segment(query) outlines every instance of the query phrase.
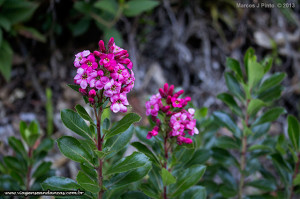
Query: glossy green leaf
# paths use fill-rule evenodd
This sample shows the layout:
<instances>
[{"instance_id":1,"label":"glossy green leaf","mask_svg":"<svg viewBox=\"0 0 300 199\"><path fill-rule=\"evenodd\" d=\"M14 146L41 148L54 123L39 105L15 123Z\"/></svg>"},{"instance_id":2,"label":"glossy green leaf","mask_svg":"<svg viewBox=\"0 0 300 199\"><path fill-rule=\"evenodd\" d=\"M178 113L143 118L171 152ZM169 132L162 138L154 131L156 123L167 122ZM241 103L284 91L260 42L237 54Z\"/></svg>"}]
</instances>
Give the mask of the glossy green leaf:
<instances>
[{"instance_id":1,"label":"glossy green leaf","mask_svg":"<svg viewBox=\"0 0 300 199\"><path fill-rule=\"evenodd\" d=\"M219 192L221 193L223 197L227 198L231 198L235 196L236 194L237 196L237 190L229 184L221 184L220 189L219 187Z\"/></svg>"},{"instance_id":2,"label":"glossy green leaf","mask_svg":"<svg viewBox=\"0 0 300 199\"><path fill-rule=\"evenodd\" d=\"M238 61L232 58L228 58L230 57L226 58L226 66L231 69L231 70L235 72L235 73L238 78L238 79L242 80L243 78L242 69L241 71L240 65Z\"/></svg>"},{"instance_id":3,"label":"glossy green leaf","mask_svg":"<svg viewBox=\"0 0 300 199\"><path fill-rule=\"evenodd\" d=\"M134 131L134 127L132 126L128 128L124 133L116 135L108 139L107 140L104 145L104 149L107 149L107 151L112 151L117 152L123 149L129 142L132 136Z\"/></svg>"},{"instance_id":4,"label":"glossy green leaf","mask_svg":"<svg viewBox=\"0 0 300 199\"><path fill-rule=\"evenodd\" d=\"M295 186L300 185L300 174L297 174L293 181L293 185Z\"/></svg>"},{"instance_id":5,"label":"glossy green leaf","mask_svg":"<svg viewBox=\"0 0 300 199\"><path fill-rule=\"evenodd\" d=\"M251 60L249 61L248 62L248 84L250 88L250 89L257 85L257 83L261 80L264 75L264 68L261 64L256 61L252 60Z\"/></svg>"},{"instance_id":6,"label":"glossy green leaf","mask_svg":"<svg viewBox=\"0 0 300 199\"><path fill-rule=\"evenodd\" d=\"M179 174L177 178L177 182L175 184L171 185L171 190L173 191L170 195L172 196L170 197L175 197L179 195L189 188L194 185L200 180L204 173L206 169L206 166L200 165L195 165L183 171Z\"/></svg>"},{"instance_id":7,"label":"glossy green leaf","mask_svg":"<svg viewBox=\"0 0 300 199\"><path fill-rule=\"evenodd\" d=\"M168 186L168 185L176 183L176 179L169 171L164 168L162 168L161 173L163 184L164 186Z\"/></svg>"},{"instance_id":8,"label":"glossy green leaf","mask_svg":"<svg viewBox=\"0 0 300 199\"><path fill-rule=\"evenodd\" d=\"M20 154L25 158L27 156L26 151L22 142L20 141L22 140L17 139L14 137L9 137L8 142L9 144L15 151L16 152Z\"/></svg>"},{"instance_id":9,"label":"glossy green leaf","mask_svg":"<svg viewBox=\"0 0 300 199\"><path fill-rule=\"evenodd\" d=\"M236 102L232 95L231 95L227 93L222 93L218 95L217 98L221 100L236 114L240 116L243 116L242 111Z\"/></svg>"},{"instance_id":10,"label":"glossy green leaf","mask_svg":"<svg viewBox=\"0 0 300 199\"><path fill-rule=\"evenodd\" d=\"M88 121L92 124L94 124L94 121L93 120L87 112L84 107L79 104L78 103L75 107L76 110L79 115L84 119Z\"/></svg>"},{"instance_id":11,"label":"glossy green leaf","mask_svg":"<svg viewBox=\"0 0 300 199\"><path fill-rule=\"evenodd\" d=\"M265 179L258 179L260 180L255 180L247 183L248 186L250 186L266 191L272 191L276 190L276 183L274 181Z\"/></svg>"},{"instance_id":12,"label":"glossy green leaf","mask_svg":"<svg viewBox=\"0 0 300 199\"><path fill-rule=\"evenodd\" d=\"M64 136L60 138L57 141L59 149L63 155L74 161L81 163L85 162L88 163L93 166L93 163L92 158L90 154L86 149L85 147L81 145L81 144L76 138L68 136Z\"/></svg>"},{"instance_id":13,"label":"glossy green leaf","mask_svg":"<svg viewBox=\"0 0 300 199\"><path fill-rule=\"evenodd\" d=\"M12 60L13 52L9 44L5 39L4 41L3 39L2 44L0 47L0 71L7 82L8 81L10 80L11 72Z\"/></svg>"},{"instance_id":14,"label":"glossy green leaf","mask_svg":"<svg viewBox=\"0 0 300 199\"><path fill-rule=\"evenodd\" d=\"M65 126L77 134L85 138L93 140L92 133L89 128L85 122L80 116L79 114L72 110L69 109L65 109L61 111L61 118Z\"/></svg>"},{"instance_id":15,"label":"glossy green leaf","mask_svg":"<svg viewBox=\"0 0 300 199\"><path fill-rule=\"evenodd\" d=\"M125 5L125 9L124 12L125 16L130 17L136 16L142 13L143 12L150 10L154 8L159 5L159 2L155 0L131 0Z\"/></svg>"},{"instance_id":16,"label":"glossy green leaf","mask_svg":"<svg viewBox=\"0 0 300 199\"><path fill-rule=\"evenodd\" d=\"M210 158L212 153L211 152L210 150L206 149L198 149L194 154L192 158L186 163L186 167L189 167L196 164L205 164L206 161Z\"/></svg>"},{"instance_id":17,"label":"glossy green leaf","mask_svg":"<svg viewBox=\"0 0 300 199\"><path fill-rule=\"evenodd\" d=\"M278 99L278 97L279 99L283 90L283 86L279 85L276 86L271 88L267 90L260 93L259 92L258 98L265 102L271 102Z\"/></svg>"},{"instance_id":18,"label":"glossy green leaf","mask_svg":"<svg viewBox=\"0 0 300 199\"><path fill-rule=\"evenodd\" d=\"M67 86L74 90L74 91L79 92L80 85L67 84Z\"/></svg>"},{"instance_id":19,"label":"glossy green leaf","mask_svg":"<svg viewBox=\"0 0 300 199\"><path fill-rule=\"evenodd\" d=\"M5 16L0 16L0 27L1 27L6 31L8 32L11 28L11 24L8 18L4 17Z\"/></svg>"},{"instance_id":20,"label":"glossy green leaf","mask_svg":"<svg viewBox=\"0 0 300 199\"><path fill-rule=\"evenodd\" d=\"M151 198L156 199L160 199L159 195L160 195L159 193L155 191L155 188L150 186L149 183L144 183L139 187L139 191L140 190L145 194Z\"/></svg>"},{"instance_id":21,"label":"glossy green leaf","mask_svg":"<svg viewBox=\"0 0 300 199\"><path fill-rule=\"evenodd\" d=\"M132 113L128 113L130 114L125 115L121 120L114 124L107 135L105 135L105 139L109 139L109 138L121 133L122 133L128 129L133 123L138 122L139 122L141 118L138 114Z\"/></svg>"},{"instance_id":22,"label":"glossy green leaf","mask_svg":"<svg viewBox=\"0 0 300 199\"><path fill-rule=\"evenodd\" d=\"M44 190L48 190L48 189L52 190L61 191L68 191L80 189L82 188L73 180L69 178L68 178L53 176L54 177L47 178L41 185Z\"/></svg>"},{"instance_id":23,"label":"glossy green leaf","mask_svg":"<svg viewBox=\"0 0 300 199\"><path fill-rule=\"evenodd\" d=\"M54 142L51 138L44 138L38 146L34 151L34 155L44 151L48 152L51 148L52 149Z\"/></svg>"},{"instance_id":24,"label":"glossy green leaf","mask_svg":"<svg viewBox=\"0 0 300 199\"><path fill-rule=\"evenodd\" d=\"M194 186L190 188L184 192L183 193L180 197L180 198L187 199L206 199L207 196L205 187L196 185L197 186Z\"/></svg>"},{"instance_id":25,"label":"glossy green leaf","mask_svg":"<svg viewBox=\"0 0 300 199\"><path fill-rule=\"evenodd\" d=\"M143 153L137 152L133 152L131 155L126 157L122 159L118 162L110 167L105 173L107 175L111 175L111 174L124 172L141 167L149 163L149 158L145 155Z\"/></svg>"},{"instance_id":26,"label":"glossy green leaf","mask_svg":"<svg viewBox=\"0 0 300 199\"><path fill-rule=\"evenodd\" d=\"M112 178L104 185L109 188L109 187L114 188L124 186L142 179L145 175L146 176L151 169L151 164L149 161L147 164L142 167L140 167L137 169L132 170L124 173L120 173L112 177Z\"/></svg>"},{"instance_id":27,"label":"glossy green leaf","mask_svg":"<svg viewBox=\"0 0 300 199\"><path fill-rule=\"evenodd\" d=\"M255 56L254 54L255 52L253 48L248 48L244 56L244 62L245 70L247 74L248 77L248 61L252 59L253 56Z\"/></svg>"},{"instance_id":28,"label":"glossy green leaf","mask_svg":"<svg viewBox=\"0 0 300 199\"><path fill-rule=\"evenodd\" d=\"M42 162L35 170L32 176L35 178L37 178L45 174L50 170L52 163L50 162Z\"/></svg>"},{"instance_id":29,"label":"glossy green leaf","mask_svg":"<svg viewBox=\"0 0 300 199\"><path fill-rule=\"evenodd\" d=\"M274 121L282 114L286 113L285 109L281 107L276 107L271 109L266 112L256 120L255 121L252 125L253 126L255 126L269 122L273 122Z\"/></svg>"},{"instance_id":30,"label":"glossy green leaf","mask_svg":"<svg viewBox=\"0 0 300 199\"><path fill-rule=\"evenodd\" d=\"M130 144L133 146L139 151L143 153L148 157L149 157L152 162L158 166L160 166L160 163L156 155L149 149L143 144L139 142L134 142Z\"/></svg>"},{"instance_id":31,"label":"glossy green leaf","mask_svg":"<svg viewBox=\"0 0 300 199\"><path fill-rule=\"evenodd\" d=\"M240 143L238 143L236 139L235 141L234 139L227 136L220 136L222 137L218 137L215 144L217 147L225 149L239 149L240 147Z\"/></svg>"},{"instance_id":32,"label":"glossy green leaf","mask_svg":"<svg viewBox=\"0 0 300 199\"><path fill-rule=\"evenodd\" d=\"M240 100L243 100L244 99L244 95L242 89L241 91L241 87L239 83L236 79L232 74L227 72L226 74L225 72L225 78L227 87L230 93L231 93L235 96Z\"/></svg>"},{"instance_id":33,"label":"glossy green leaf","mask_svg":"<svg viewBox=\"0 0 300 199\"><path fill-rule=\"evenodd\" d=\"M241 131L235 123L228 114L221 112L217 111L213 113L214 118L220 123L229 129L235 136L240 137L241 135Z\"/></svg>"},{"instance_id":34,"label":"glossy green leaf","mask_svg":"<svg viewBox=\"0 0 300 199\"><path fill-rule=\"evenodd\" d=\"M265 107L265 103L259 99L252 99L249 104L247 109L247 113L250 115L255 115L264 105Z\"/></svg>"},{"instance_id":35,"label":"glossy green leaf","mask_svg":"<svg viewBox=\"0 0 300 199\"><path fill-rule=\"evenodd\" d=\"M15 24L21 22L23 22L29 19L33 14L36 9L37 9L38 5L37 3L28 1L10 0L8 1L6 1L1 8L1 15L6 17L10 22L11 24Z\"/></svg>"},{"instance_id":36,"label":"glossy green leaf","mask_svg":"<svg viewBox=\"0 0 300 199\"><path fill-rule=\"evenodd\" d=\"M261 150L259 151L264 150L271 151L274 149L270 147L270 146L258 144L256 144L251 146L247 149L250 151Z\"/></svg>"},{"instance_id":37,"label":"glossy green leaf","mask_svg":"<svg viewBox=\"0 0 300 199\"><path fill-rule=\"evenodd\" d=\"M289 115L287 120L288 122L288 135L295 150L297 151L299 150L300 142L300 126L299 122L295 116Z\"/></svg>"},{"instance_id":38,"label":"glossy green leaf","mask_svg":"<svg viewBox=\"0 0 300 199\"><path fill-rule=\"evenodd\" d=\"M20 191L21 189L18 182L9 175L0 175L0 189L1 191L4 190L16 191Z\"/></svg>"},{"instance_id":39,"label":"glossy green leaf","mask_svg":"<svg viewBox=\"0 0 300 199\"><path fill-rule=\"evenodd\" d=\"M110 13L111 14L116 15L118 7L118 5L116 1L114 0L99 0L101 1L97 1L94 5L94 7L98 8L102 10Z\"/></svg>"},{"instance_id":40,"label":"glossy green leaf","mask_svg":"<svg viewBox=\"0 0 300 199\"><path fill-rule=\"evenodd\" d=\"M263 82L259 88L258 93L260 93L280 84L284 79L286 76L286 74L284 73L275 73L264 81Z\"/></svg>"},{"instance_id":41,"label":"glossy green leaf","mask_svg":"<svg viewBox=\"0 0 300 199\"><path fill-rule=\"evenodd\" d=\"M3 160L7 167L16 171L19 172L23 173L24 171L25 169L26 171L26 167L23 162L20 162L16 157L10 156L5 156L3 159Z\"/></svg>"},{"instance_id":42,"label":"glossy green leaf","mask_svg":"<svg viewBox=\"0 0 300 199\"><path fill-rule=\"evenodd\" d=\"M85 189L86 190L93 193L97 193L101 190L100 189L98 182L93 179L95 178L93 178L84 172L83 171L79 171L77 175L76 179L79 185Z\"/></svg>"},{"instance_id":43,"label":"glossy green leaf","mask_svg":"<svg viewBox=\"0 0 300 199\"><path fill-rule=\"evenodd\" d=\"M98 157L98 158L102 159L106 157L108 155L114 151L102 151L94 150L94 151Z\"/></svg>"}]
</instances>

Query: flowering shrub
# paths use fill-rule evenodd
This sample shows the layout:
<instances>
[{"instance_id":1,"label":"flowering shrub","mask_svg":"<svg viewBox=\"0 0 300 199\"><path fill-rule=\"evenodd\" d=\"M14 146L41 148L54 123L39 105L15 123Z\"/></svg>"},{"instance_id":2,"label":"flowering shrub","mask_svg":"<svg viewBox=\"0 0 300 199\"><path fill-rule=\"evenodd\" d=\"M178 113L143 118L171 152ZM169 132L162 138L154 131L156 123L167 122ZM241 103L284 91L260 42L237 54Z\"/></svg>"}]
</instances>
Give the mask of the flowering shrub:
<instances>
[{"instance_id":1,"label":"flowering shrub","mask_svg":"<svg viewBox=\"0 0 300 199\"><path fill-rule=\"evenodd\" d=\"M56 173L51 168L52 163L44 160L49 150L52 149L53 144L53 140L49 138L42 138L40 131L39 126L37 122L33 121L28 126L24 121L20 121L20 128L21 140L14 137L9 137L8 142L10 146L14 151L14 156L5 156L0 163L0 192L5 191L18 191L22 190L31 191L37 191L42 189L40 183L44 181L48 177L52 176Z\"/></svg>"},{"instance_id":2,"label":"flowering shrub","mask_svg":"<svg viewBox=\"0 0 300 199\"><path fill-rule=\"evenodd\" d=\"M205 171L206 167L195 162L187 165L188 159L186 159L187 156L194 153L196 144L194 145L192 138L194 134L198 134L199 132L196 126L195 109L190 107L187 103L192 100L190 97L180 98L180 96L185 92L182 90L174 93L174 85L169 86L166 82L163 88L159 88L159 93L151 96L150 100L146 102L146 113L153 124L152 130L148 132L147 136L144 134L139 134L138 137L143 140L142 136L146 137L149 141L154 139L158 142L151 142L144 140L152 149L151 151L145 144L137 142L131 144L140 151L144 153L149 157L153 164L153 168L149 174L149 178L147 183L141 185L140 189L147 195L152 198L186 198L190 195L195 195L195 197L200 199L206 197L205 187L199 186L194 186L201 178Z\"/></svg>"},{"instance_id":3,"label":"flowering shrub","mask_svg":"<svg viewBox=\"0 0 300 199\"><path fill-rule=\"evenodd\" d=\"M122 112L127 112L127 108L129 104L126 96L132 89L134 85L134 74L132 70L132 63L128 57L127 51L117 46L111 38L106 49L102 39L99 43L99 49L91 53L88 49L75 55L74 65L77 69L77 74L74 78L75 85L68 85L73 89L82 94L85 101L94 111L95 119L90 116L83 106L77 104L75 108L77 112L67 109L61 111L61 118L66 127L84 139L79 139L69 136L63 136L57 140L58 146L62 154L74 161L79 162L81 169L78 173L76 181L67 178L57 177L48 178L42 185L45 190L50 189L54 187L58 190L77 190L86 191L82 198L113 198L118 196L125 192L124 185L129 189L129 185L143 178L151 170L151 164L147 156L139 152L135 152L123 159L124 149L132 137L134 129L132 123L140 121L140 116L134 113L130 113L126 115L119 121L111 125L108 117L104 114L104 110L109 108L113 113ZM84 120L90 123L88 126Z\"/></svg>"}]
</instances>

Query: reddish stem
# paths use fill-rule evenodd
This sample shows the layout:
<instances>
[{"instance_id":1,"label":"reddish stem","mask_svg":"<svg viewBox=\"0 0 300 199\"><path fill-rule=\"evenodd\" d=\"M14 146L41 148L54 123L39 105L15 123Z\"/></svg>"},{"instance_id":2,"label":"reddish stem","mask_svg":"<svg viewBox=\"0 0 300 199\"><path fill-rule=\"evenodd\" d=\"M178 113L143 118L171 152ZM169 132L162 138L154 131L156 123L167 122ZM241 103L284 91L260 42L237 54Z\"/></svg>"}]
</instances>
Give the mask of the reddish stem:
<instances>
[{"instance_id":1,"label":"reddish stem","mask_svg":"<svg viewBox=\"0 0 300 199\"><path fill-rule=\"evenodd\" d=\"M167 167L168 157L168 152L167 141L168 137L167 134L164 138L164 150L165 160L164 165L163 165L165 169L169 168ZM167 197L167 188L168 187L164 186L163 194L163 198L165 199L169 199Z\"/></svg>"},{"instance_id":2,"label":"reddish stem","mask_svg":"<svg viewBox=\"0 0 300 199\"><path fill-rule=\"evenodd\" d=\"M29 164L26 176L26 191L29 191L30 187L31 175L32 166L30 162ZM32 156L32 149L33 151L32 147L29 147L28 154L29 160L29 162ZM28 198L27 196L26 198Z\"/></svg>"}]
</instances>

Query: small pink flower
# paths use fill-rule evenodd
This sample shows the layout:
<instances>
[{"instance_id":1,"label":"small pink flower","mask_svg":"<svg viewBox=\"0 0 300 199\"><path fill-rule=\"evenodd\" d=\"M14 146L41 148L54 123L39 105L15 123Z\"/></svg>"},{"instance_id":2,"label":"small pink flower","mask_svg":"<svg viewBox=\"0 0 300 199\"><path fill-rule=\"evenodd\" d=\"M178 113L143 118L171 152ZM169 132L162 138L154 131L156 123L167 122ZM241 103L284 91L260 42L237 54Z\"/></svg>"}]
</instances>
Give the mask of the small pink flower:
<instances>
[{"instance_id":1,"label":"small pink flower","mask_svg":"<svg viewBox=\"0 0 300 199\"><path fill-rule=\"evenodd\" d=\"M100 56L101 60L100 60L99 64L104 66L104 67L110 71L113 71L114 68L117 64L116 60L114 60L114 54L110 53L111 54L101 54Z\"/></svg>"},{"instance_id":2,"label":"small pink flower","mask_svg":"<svg viewBox=\"0 0 300 199\"><path fill-rule=\"evenodd\" d=\"M160 127L156 126L151 130L153 131L149 131L147 135L147 139L151 139L152 137L157 135L159 130L159 128Z\"/></svg>"},{"instance_id":3,"label":"small pink flower","mask_svg":"<svg viewBox=\"0 0 300 199\"><path fill-rule=\"evenodd\" d=\"M88 84L87 79L89 75L88 71L82 68L78 68L77 73L77 74L74 78L74 80L77 82L75 83L80 85L82 89L86 89Z\"/></svg>"},{"instance_id":4,"label":"small pink flower","mask_svg":"<svg viewBox=\"0 0 300 199\"><path fill-rule=\"evenodd\" d=\"M175 107L182 108L183 106L183 104L184 100L182 99L177 98L173 97L171 98L172 106Z\"/></svg>"},{"instance_id":5,"label":"small pink flower","mask_svg":"<svg viewBox=\"0 0 300 199\"><path fill-rule=\"evenodd\" d=\"M105 89L104 94L107 97L111 97L116 94L119 94L121 89L121 83L118 82L113 80L112 78L108 83L105 84L104 89Z\"/></svg>"},{"instance_id":6,"label":"small pink flower","mask_svg":"<svg viewBox=\"0 0 300 199\"><path fill-rule=\"evenodd\" d=\"M123 82L123 81L128 79L129 75L129 73L127 69L121 64L117 64L110 75L111 75L111 76L114 80L118 80L119 82Z\"/></svg>"},{"instance_id":7,"label":"small pink flower","mask_svg":"<svg viewBox=\"0 0 300 199\"><path fill-rule=\"evenodd\" d=\"M96 91L93 89L92 88L89 92L89 96L90 98L94 98L96 95Z\"/></svg>"},{"instance_id":8,"label":"small pink flower","mask_svg":"<svg viewBox=\"0 0 300 199\"><path fill-rule=\"evenodd\" d=\"M89 103L93 105L95 103L95 99L90 97L89 99Z\"/></svg>"},{"instance_id":9,"label":"small pink flower","mask_svg":"<svg viewBox=\"0 0 300 199\"><path fill-rule=\"evenodd\" d=\"M111 110L115 113L120 112L118 111L125 113L123 112L127 112L127 107L125 107L129 105L126 95L127 94L120 93L122 94L117 94L112 96L110 99L112 104L110 108L111 108Z\"/></svg>"},{"instance_id":10,"label":"small pink flower","mask_svg":"<svg viewBox=\"0 0 300 199\"><path fill-rule=\"evenodd\" d=\"M91 88L95 87L96 83L99 81L101 81L101 76L102 78L104 74L103 70L95 70L91 72L88 78L88 82Z\"/></svg>"},{"instance_id":11,"label":"small pink flower","mask_svg":"<svg viewBox=\"0 0 300 199\"><path fill-rule=\"evenodd\" d=\"M85 56L86 58L90 53L90 51L89 50L85 50L81 52L76 54L75 56L74 65L74 66L78 68L79 67L82 65L85 60Z\"/></svg>"},{"instance_id":12,"label":"small pink flower","mask_svg":"<svg viewBox=\"0 0 300 199\"><path fill-rule=\"evenodd\" d=\"M93 71L91 70L96 69L98 68L98 64L97 63L94 55L92 54L87 57L82 65L82 68L89 70L87 71Z\"/></svg>"},{"instance_id":13,"label":"small pink flower","mask_svg":"<svg viewBox=\"0 0 300 199\"><path fill-rule=\"evenodd\" d=\"M150 100L146 102L146 115L148 115L157 116L158 114L159 109L159 105L161 102L161 98L160 94L155 95L151 96Z\"/></svg>"}]
</instances>

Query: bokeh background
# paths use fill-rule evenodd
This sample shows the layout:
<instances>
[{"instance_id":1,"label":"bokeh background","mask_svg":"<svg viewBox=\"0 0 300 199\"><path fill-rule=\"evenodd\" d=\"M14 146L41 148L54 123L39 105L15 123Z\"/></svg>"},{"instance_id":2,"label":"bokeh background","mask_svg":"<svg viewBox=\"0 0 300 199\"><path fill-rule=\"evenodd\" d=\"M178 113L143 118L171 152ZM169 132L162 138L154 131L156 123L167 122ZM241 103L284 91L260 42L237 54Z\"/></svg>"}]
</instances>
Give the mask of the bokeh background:
<instances>
[{"instance_id":1,"label":"bokeh background","mask_svg":"<svg viewBox=\"0 0 300 199\"><path fill-rule=\"evenodd\" d=\"M244 8L238 7L238 1L230 0L217 0L213 1L199 0L0 0L0 152L3 156L12 152L7 147L7 137L12 136L19 136L19 120L29 121L38 120L44 134L52 135L53 139L69 133L60 120L60 109L73 108L78 103L83 104L81 96L66 86L72 82L76 72L73 62L76 53L86 49L97 50L100 38L106 41L113 36L118 46L128 50L136 78L134 90L128 97L133 111L145 116L144 104L148 96L156 92L166 82L185 89L187 95L191 96L195 107L209 107L209 112L226 108L215 96L226 90L224 77L226 57L232 57L242 62L246 50L250 47L254 48L259 60L272 58L274 60L271 73L278 71L287 73L287 78L283 81L284 87L283 96L278 103L287 109L288 113L293 114L299 117L300 103L300 5L298 0L289 0L239 1L241 3L264 3L275 7ZM284 117L279 119L272 129L273 133L282 131L286 126ZM54 158L56 168L67 162L58 152L50 157ZM71 176L76 174L76 166L71 163L67 165ZM286 8L275 6L282 3L291 3ZM147 124L146 118L141 123Z\"/></svg>"}]
</instances>

